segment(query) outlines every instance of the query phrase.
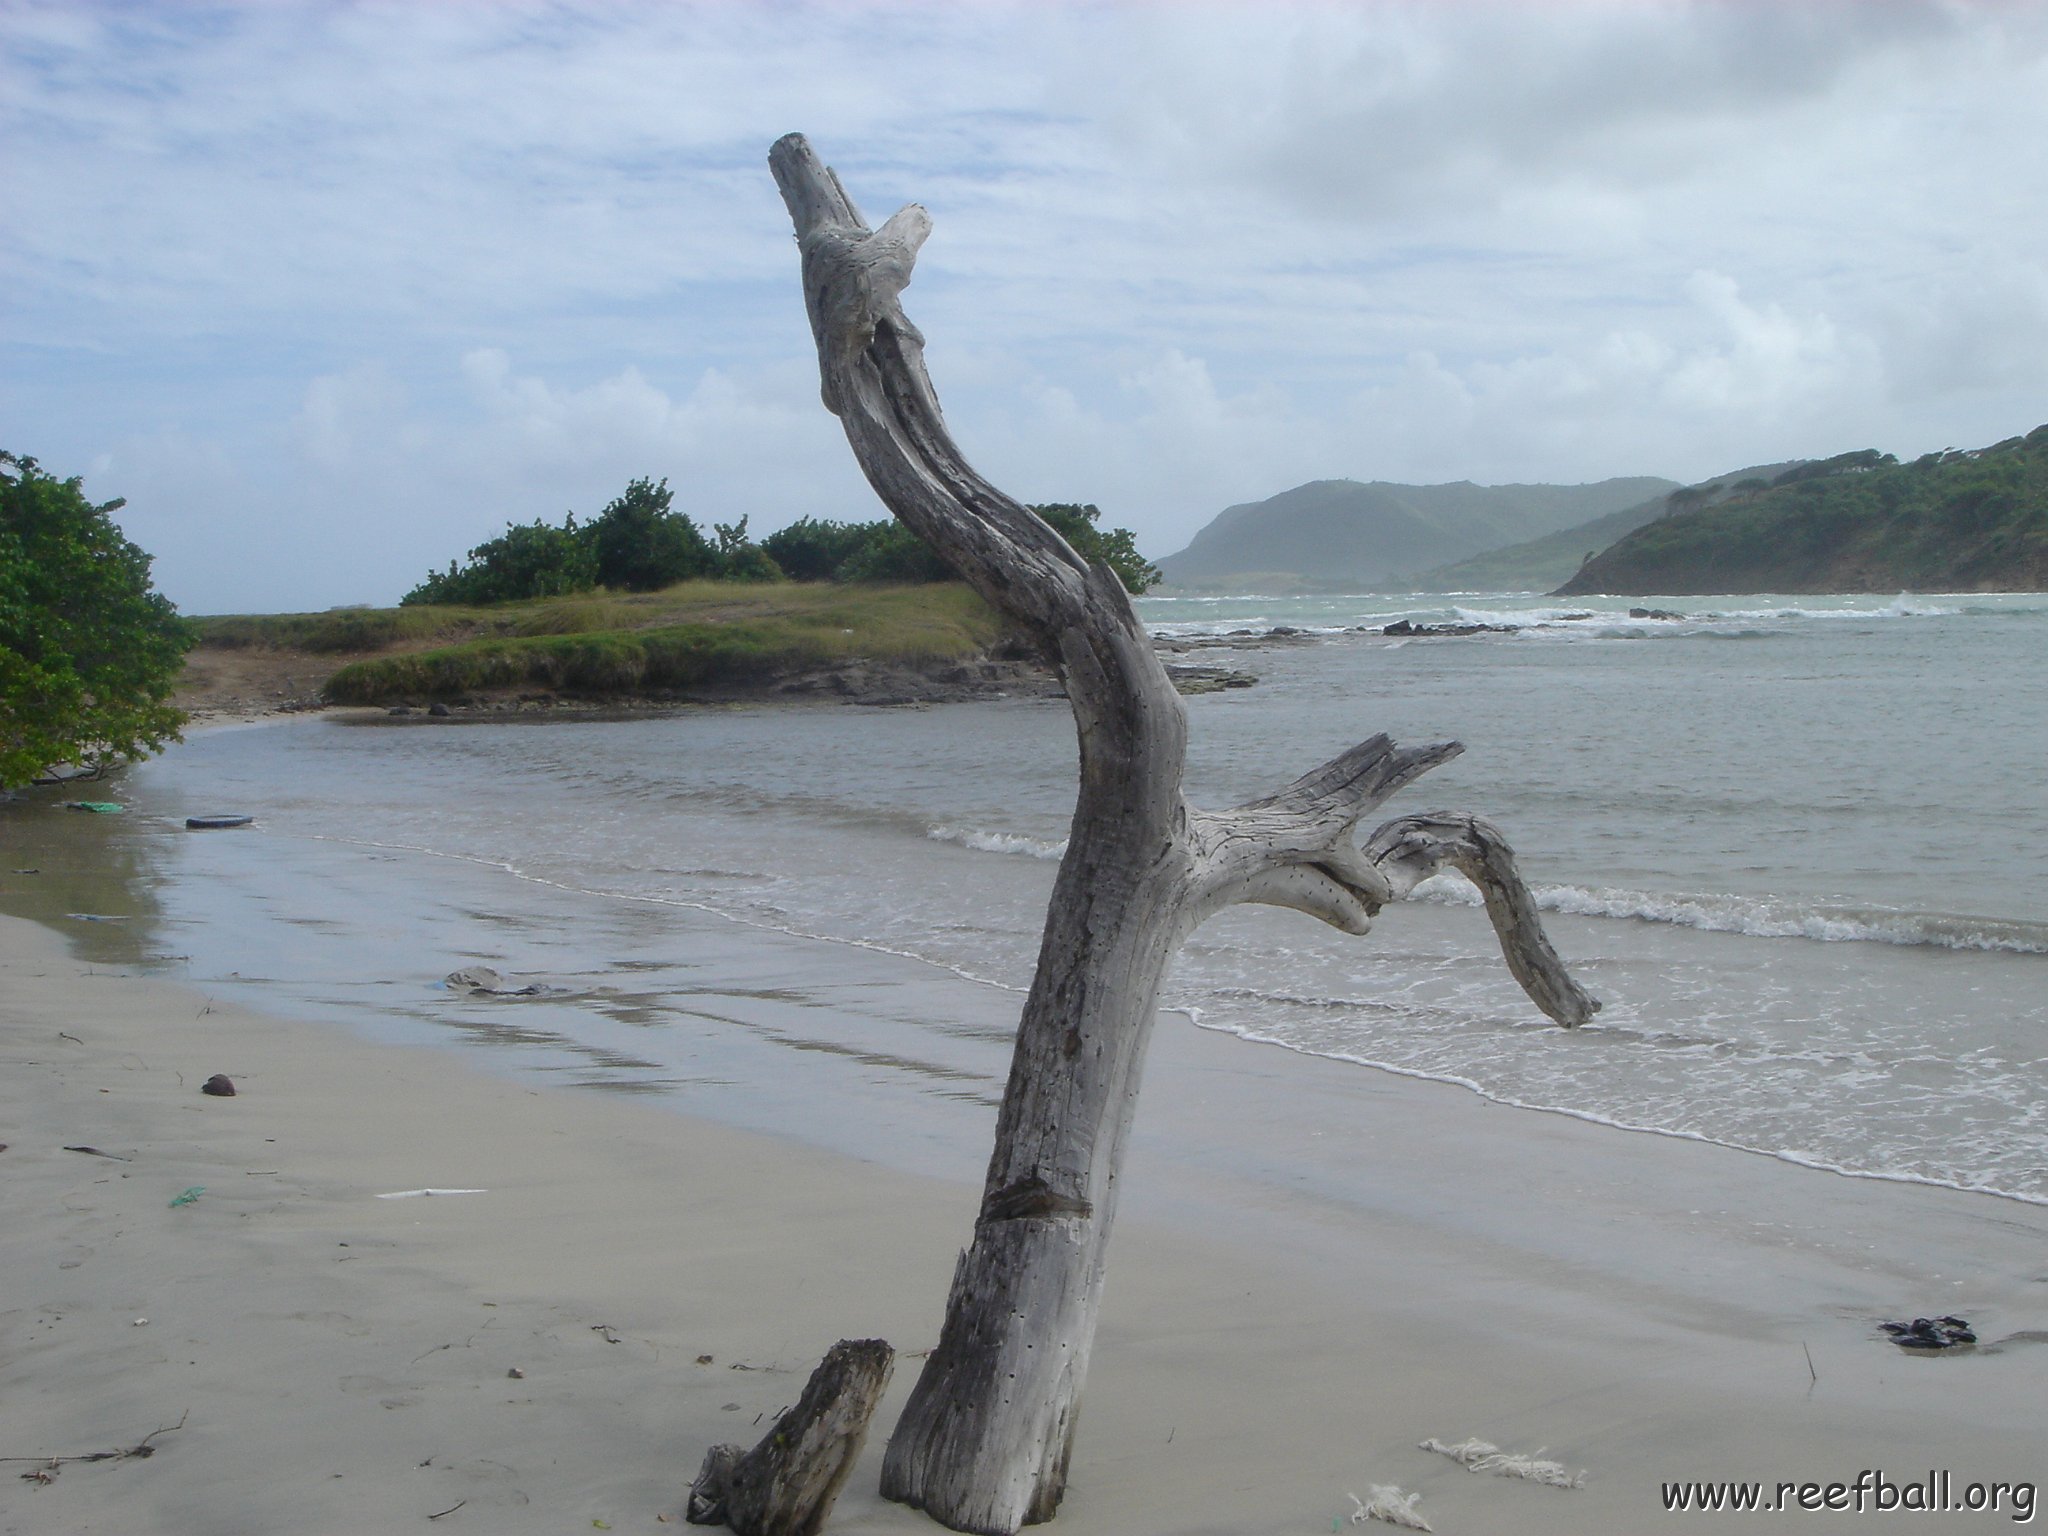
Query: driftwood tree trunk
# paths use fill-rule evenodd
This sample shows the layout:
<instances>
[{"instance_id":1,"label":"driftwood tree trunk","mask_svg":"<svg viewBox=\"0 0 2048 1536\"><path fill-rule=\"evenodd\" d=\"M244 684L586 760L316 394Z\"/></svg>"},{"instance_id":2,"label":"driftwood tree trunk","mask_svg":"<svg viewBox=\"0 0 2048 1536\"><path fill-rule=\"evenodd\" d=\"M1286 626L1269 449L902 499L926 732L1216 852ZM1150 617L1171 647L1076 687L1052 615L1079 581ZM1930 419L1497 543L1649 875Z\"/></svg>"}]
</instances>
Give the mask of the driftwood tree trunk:
<instances>
[{"instance_id":1,"label":"driftwood tree trunk","mask_svg":"<svg viewBox=\"0 0 2048 1536\"><path fill-rule=\"evenodd\" d=\"M870 1339L835 1343L809 1379L797 1404L780 1415L751 1452L736 1444L718 1444L707 1452L688 1499L686 1518L692 1524L726 1524L739 1536L817 1536L864 1445L868 1423L890 1380L895 1355L886 1341Z\"/></svg>"},{"instance_id":2,"label":"driftwood tree trunk","mask_svg":"<svg viewBox=\"0 0 2048 1536\"><path fill-rule=\"evenodd\" d=\"M864 474L896 517L1041 647L1063 678L1079 733L1080 793L1023 1016L973 1241L958 1262L942 1332L887 1447L881 1491L958 1530L1006 1536L1054 1514L1063 1494L1078 1402L1092 1346L1121 1161L1162 978L1181 941L1210 914L1239 901L1297 907L1349 933L1365 933L1378 910L1446 863L1478 880L1510 966L1541 1008L1564 1025L1580 1024L1599 1006L1572 981L1545 939L1506 845L1487 822L1450 814L1400 818L1357 843L1359 821L1403 785L1462 750L1455 742L1405 749L1377 735L1268 798L1219 813L1194 810L1182 795L1187 720L1181 702L1115 574L1084 561L1034 514L978 476L949 437L922 359L922 339L898 303L931 221L912 204L871 232L840 184L798 134L775 144L769 161L796 228L826 407L839 417Z\"/></svg>"}]
</instances>

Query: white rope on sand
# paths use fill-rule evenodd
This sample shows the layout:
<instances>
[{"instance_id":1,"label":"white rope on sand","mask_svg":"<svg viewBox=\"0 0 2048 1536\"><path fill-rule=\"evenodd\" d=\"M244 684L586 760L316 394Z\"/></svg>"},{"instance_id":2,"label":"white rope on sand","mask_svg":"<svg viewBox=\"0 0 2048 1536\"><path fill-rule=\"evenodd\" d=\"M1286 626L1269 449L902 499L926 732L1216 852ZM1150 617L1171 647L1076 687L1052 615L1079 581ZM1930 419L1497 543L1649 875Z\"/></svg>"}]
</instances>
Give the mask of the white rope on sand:
<instances>
[{"instance_id":1,"label":"white rope on sand","mask_svg":"<svg viewBox=\"0 0 2048 1536\"><path fill-rule=\"evenodd\" d=\"M1587 1476L1583 1470L1575 1474L1558 1462L1544 1459L1544 1447L1530 1454L1504 1453L1496 1445L1474 1438L1453 1445L1431 1438L1420 1442L1420 1448L1455 1460L1472 1472L1514 1477L1563 1488L1583 1488Z\"/></svg>"},{"instance_id":2,"label":"white rope on sand","mask_svg":"<svg viewBox=\"0 0 2048 1536\"><path fill-rule=\"evenodd\" d=\"M1350 1522L1356 1525L1374 1519L1405 1528L1428 1532L1433 1529L1416 1509L1420 1494L1406 1494L1395 1485L1370 1485L1370 1501L1361 1501L1355 1493L1348 1494L1355 1506Z\"/></svg>"}]
</instances>

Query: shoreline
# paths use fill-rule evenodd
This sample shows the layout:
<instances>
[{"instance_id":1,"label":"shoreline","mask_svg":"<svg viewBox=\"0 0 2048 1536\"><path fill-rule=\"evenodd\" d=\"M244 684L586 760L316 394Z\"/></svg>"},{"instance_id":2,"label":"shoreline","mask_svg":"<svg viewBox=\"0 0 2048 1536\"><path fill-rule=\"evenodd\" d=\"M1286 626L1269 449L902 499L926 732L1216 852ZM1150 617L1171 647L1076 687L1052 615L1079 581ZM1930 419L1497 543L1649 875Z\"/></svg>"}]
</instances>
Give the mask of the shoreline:
<instances>
[{"instance_id":1,"label":"shoreline","mask_svg":"<svg viewBox=\"0 0 2048 1536\"><path fill-rule=\"evenodd\" d=\"M560 718L581 720L641 718L736 704L855 704L873 707L922 706L1009 697L1064 697L1053 669L1001 642L967 656L879 660L857 656L829 664L775 668L752 680L729 678L688 688L597 691L525 685L446 694L402 690L376 703L334 703L324 695L330 677L352 663L391 655L390 650L315 652L285 647L201 642L188 655L171 700L199 728L318 712L349 719L429 718L468 722ZM1192 650L1213 656L1297 642L1301 633L1285 626L1197 643L1157 636L1154 643L1175 686L1185 696L1255 686L1257 677L1232 664L1186 658Z\"/></svg>"},{"instance_id":2,"label":"shoreline","mask_svg":"<svg viewBox=\"0 0 2048 1536\"><path fill-rule=\"evenodd\" d=\"M753 1439L834 1338L879 1334L908 1356L934 1339L953 1252L968 1234L984 1144L907 1106L875 1135L932 1134L950 1149L951 1180L713 1122L664 1103L503 1080L455 1051L382 1044L221 1004L165 977L84 963L57 933L0 920L8 1107L6 1219L0 1454L79 1454L126 1445L189 1412L149 1460L62 1467L53 1484L0 1490L0 1532L104 1529L404 1530L464 1499L475 1530L663 1529L708 1443ZM1655 1520L1660 1480L1853 1476L1864 1465L2005 1481L2032 1475L2048 1346L2048 1213L1937 1187L1857 1182L1710 1144L1624 1135L1582 1120L1506 1109L1447 1084L1351 1071L1164 1018L1154 1039L1068 1501L1054 1530L1117 1533L1322 1529L1376 1482L1407 1488L1439 1531L1624 1531ZM830 1529L858 1533L938 1530L874 1494L880 1448L918 1364L900 1357L896 1381ZM1589 1471L1576 1491L1472 1475L1415 1443L1475 1436ZM1916 1360L1882 1341L1875 1318L1961 1310L1986 1342L1964 1355ZM762 943L801 985L833 984L799 940ZM490 1195L378 1202L403 1188L474 1186ZM1718 1518L1746 1529L1807 1529L1796 1512ZM218 1070L244 1086L230 1101L199 1098L195 1085ZM210 1187L189 1209L170 1210L171 1185ZM909 1006L953 1006L907 977ZM76 1143L136 1158L125 1164L61 1150Z\"/></svg>"}]
</instances>

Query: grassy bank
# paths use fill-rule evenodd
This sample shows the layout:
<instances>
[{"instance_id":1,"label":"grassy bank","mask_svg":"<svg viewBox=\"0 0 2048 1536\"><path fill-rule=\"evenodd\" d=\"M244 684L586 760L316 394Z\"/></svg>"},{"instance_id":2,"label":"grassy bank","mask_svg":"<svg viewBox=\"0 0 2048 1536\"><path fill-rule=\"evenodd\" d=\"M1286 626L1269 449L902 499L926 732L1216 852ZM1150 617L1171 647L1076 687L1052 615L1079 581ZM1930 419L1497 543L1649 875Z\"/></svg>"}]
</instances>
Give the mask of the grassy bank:
<instances>
[{"instance_id":1,"label":"grassy bank","mask_svg":"<svg viewBox=\"0 0 2048 1536\"><path fill-rule=\"evenodd\" d=\"M954 585L876 586L694 582L653 594L597 594L480 608L426 607L196 620L205 647L263 647L338 654L374 652L339 668L324 684L330 702L368 704L514 690L547 690L591 696L631 695L682 688L742 686L798 671L856 660L912 666L974 658L995 644L1000 630L997 616L967 590Z\"/></svg>"}]
</instances>

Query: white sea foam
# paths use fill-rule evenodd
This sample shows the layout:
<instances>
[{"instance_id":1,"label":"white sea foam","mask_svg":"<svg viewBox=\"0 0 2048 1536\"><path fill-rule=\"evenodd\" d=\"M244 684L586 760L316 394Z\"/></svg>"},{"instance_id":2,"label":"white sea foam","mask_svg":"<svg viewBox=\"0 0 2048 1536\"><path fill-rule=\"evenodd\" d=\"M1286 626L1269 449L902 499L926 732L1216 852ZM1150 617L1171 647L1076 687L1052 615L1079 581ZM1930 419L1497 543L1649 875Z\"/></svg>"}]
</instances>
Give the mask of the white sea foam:
<instances>
[{"instance_id":1,"label":"white sea foam","mask_svg":"<svg viewBox=\"0 0 2048 1536\"><path fill-rule=\"evenodd\" d=\"M1699 615L1704 619L1717 622L1733 620L1748 621L1765 620L1862 621L1953 616L1959 609L1908 593L1901 593L1890 602L1877 606L1832 608L1795 606L1715 610Z\"/></svg>"},{"instance_id":2,"label":"white sea foam","mask_svg":"<svg viewBox=\"0 0 2048 1536\"><path fill-rule=\"evenodd\" d=\"M2014 1189L1984 1179L1948 1178L1896 1167L1869 1168L1821 1156L1803 1148L1775 1147L1696 1130L1648 1123L1625 1116L1548 1102L1491 1088L1463 1073L1398 1064L1350 1050L1321 1048L1292 1040L1262 1028L1194 1020L1197 1027L1305 1055L1343 1061L1396 1076L1462 1088L1490 1102L1509 1108L1556 1115L1612 1130L1722 1147L1842 1177L1943 1188L1997 1197L2035 1206L2048 1206L2048 1195L2032 1189Z\"/></svg>"},{"instance_id":3,"label":"white sea foam","mask_svg":"<svg viewBox=\"0 0 2048 1536\"><path fill-rule=\"evenodd\" d=\"M1535 607L1508 609L1480 609L1457 605L1450 608L1454 622L1521 626L1557 623L1578 623L1605 617L1622 618L1626 615L1603 615L1582 607Z\"/></svg>"},{"instance_id":4,"label":"white sea foam","mask_svg":"<svg viewBox=\"0 0 2048 1536\"><path fill-rule=\"evenodd\" d=\"M947 824L930 826L926 835L935 841L953 844L978 851L1021 856L1045 860L1057 860L1063 856L1067 847L1066 839L1054 841L1017 834Z\"/></svg>"},{"instance_id":5,"label":"white sea foam","mask_svg":"<svg viewBox=\"0 0 2048 1536\"><path fill-rule=\"evenodd\" d=\"M1638 920L1757 938L1788 938L1830 943L1870 943L2023 954L2048 954L2048 925L1958 914L1844 908L1717 893L1653 893L1620 888L1547 885L1533 888L1538 908L1569 915ZM1483 902L1478 889L1460 875L1446 871L1417 887L1412 899L1450 905L1478 906Z\"/></svg>"}]
</instances>

